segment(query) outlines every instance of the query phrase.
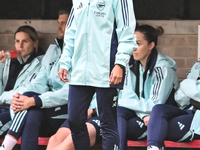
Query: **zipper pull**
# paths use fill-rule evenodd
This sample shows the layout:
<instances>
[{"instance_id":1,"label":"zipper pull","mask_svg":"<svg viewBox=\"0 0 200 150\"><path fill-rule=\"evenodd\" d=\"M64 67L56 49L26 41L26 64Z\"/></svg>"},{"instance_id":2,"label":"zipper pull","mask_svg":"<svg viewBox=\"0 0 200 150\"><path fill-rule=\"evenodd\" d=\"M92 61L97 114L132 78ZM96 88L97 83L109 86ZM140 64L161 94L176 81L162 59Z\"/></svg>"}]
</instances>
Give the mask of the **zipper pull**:
<instances>
[{"instance_id":1,"label":"zipper pull","mask_svg":"<svg viewBox=\"0 0 200 150\"><path fill-rule=\"evenodd\" d=\"M90 2L88 4L87 13L87 17L89 13Z\"/></svg>"}]
</instances>

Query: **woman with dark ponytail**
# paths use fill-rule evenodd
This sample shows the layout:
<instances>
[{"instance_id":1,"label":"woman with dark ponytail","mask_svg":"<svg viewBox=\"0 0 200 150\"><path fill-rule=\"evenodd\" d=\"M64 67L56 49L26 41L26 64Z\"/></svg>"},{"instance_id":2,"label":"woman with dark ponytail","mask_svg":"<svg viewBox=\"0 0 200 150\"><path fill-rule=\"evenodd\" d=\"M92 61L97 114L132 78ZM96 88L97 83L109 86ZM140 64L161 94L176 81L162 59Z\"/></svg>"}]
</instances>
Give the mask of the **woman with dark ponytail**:
<instances>
[{"instance_id":1,"label":"woman with dark ponytail","mask_svg":"<svg viewBox=\"0 0 200 150\"><path fill-rule=\"evenodd\" d=\"M119 150L127 150L127 140L138 140L146 138L146 133L149 120L152 109L155 105L160 104L165 104L176 105L173 96L175 91L178 87L178 80L175 72L176 70L176 65L175 61L171 58L160 53L156 50L158 36L163 34L164 31L162 27L155 28L151 26L147 25L141 25L136 28L135 33L137 41L138 47L133 53L133 61L130 61L130 67L127 67L127 75L125 79L124 88L120 93L118 107L117 111L118 125L118 130L120 139L120 143Z\"/></svg>"},{"instance_id":2,"label":"woman with dark ponytail","mask_svg":"<svg viewBox=\"0 0 200 150\"><path fill-rule=\"evenodd\" d=\"M200 93L200 67L200 63L198 60L193 66L190 70L187 75L187 79L185 79L180 83L180 87L176 92L174 96L175 100L179 107L176 107L168 105L164 105L162 104L154 106L151 113L151 117L149 121L147 136L147 150L158 150L164 146L164 141L167 140L178 142L186 142L191 141L196 139L200 139Z\"/></svg>"}]
</instances>

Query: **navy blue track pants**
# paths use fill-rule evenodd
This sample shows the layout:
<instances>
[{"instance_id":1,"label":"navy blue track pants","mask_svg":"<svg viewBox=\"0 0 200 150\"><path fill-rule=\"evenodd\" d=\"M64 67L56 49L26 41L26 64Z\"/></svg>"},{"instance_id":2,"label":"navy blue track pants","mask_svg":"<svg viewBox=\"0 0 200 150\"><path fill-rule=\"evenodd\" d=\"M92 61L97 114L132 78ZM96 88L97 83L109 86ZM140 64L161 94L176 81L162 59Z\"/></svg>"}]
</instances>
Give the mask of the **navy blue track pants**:
<instances>
[{"instance_id":1,"label":"navy blue track pants","mask_svg":"<svg viewBox=\"0 0 200 150\"><path fill-rule=\"evenodd\" d=\"M44 136L48 137L51 136L56 133L56 132L62 124L66 119L67 118L59 119L54 119L53 117L65 114L67 114L67 104L62 106L51 108L45 108L43 109L35 107L30 107L29 109L21 111L15 114L12 124L8 132L11 135L18 139L19 139L21 135L21 150L38 150L38 137L41 136L45 137ZM27 92L26 95L30 97L31 97L35 94L39 95L38 94L33 92Z\"/></svg>"},{"instance_id":2,"label":"navy blue track pants","mask_svg":"<svg viewBox=\"0 0 200 150\"><path fill-rule=\"evenodd\" d=\"M0 138L4 138L7 133L8 130L11 124L10 110L6 108L0 108Z\"/></svg>"},{"instance_id":3,"label":"navy blue track pants","mask_svg":"<svg viewBox=\"0 0 200 150\"><path fill-rule=\"evenodd\" d=\"M164 144L164 140L178 141L182 139L187 134L190 129L190 126L194 115L191 110L182 110L177 107L171 106L172 105L158 104L160 105L155 105L152 110L150 119L148 125L147 136L148 146L152 145L156 146L160 148L165 145ZM185 137L186 138L182 141L189 141L192 135L192 134ZM199 136L195 135L193 139L199 138Z\"/></svg>"},{"instance_id":4,"label":"navy blue track pants","mask_svg":"<svg viewBox=\"0 0 200 150\"><path fill-rule=\"evenodd\" d=\"M127 140L138 140L146 138L146 132L147 128L144 123L143 120L138 117L135 112L129 109L123 107L119 107L118 105L117 110L117 116L118 130L120 142L119 143L119 149L122 150L126 150L128 149L127 144Z\"/></svg>"},{"instance_id":5,"label":"navy blue track pants","mask_svg":"<svg viewBox=\"0 0 200 150\"><path fill-rule=\"evenodd\" d=\"M103 149L106 150L117 150L119 141L118 137L117 124L117 118L116 109L118 97L118 93L117 89L113 88L101 88L86 86L80 86L70 85L69 89L68 110L68 121L70 129L72 133L72 137L74 144L76 150L89 150L90 148L90 142L88 133L86 125L87 117L87 111L89 107L90 103L95 92L96 92L98 109L102 134Z\"/></svg>"}]
</instances>

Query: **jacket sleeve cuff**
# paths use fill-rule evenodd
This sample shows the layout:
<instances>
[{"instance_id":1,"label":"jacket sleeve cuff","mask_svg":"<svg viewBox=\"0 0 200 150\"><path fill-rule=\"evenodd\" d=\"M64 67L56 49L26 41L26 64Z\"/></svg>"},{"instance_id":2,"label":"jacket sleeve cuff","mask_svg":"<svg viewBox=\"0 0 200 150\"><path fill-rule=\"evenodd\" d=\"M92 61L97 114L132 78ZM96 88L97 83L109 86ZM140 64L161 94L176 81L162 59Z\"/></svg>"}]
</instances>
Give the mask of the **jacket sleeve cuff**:
<instances>
[{"instance_id":1,"label":"jacket sleeve cuff","mask_svg":"<svg viewBox=\"0 0 200 150\"><path fill-rule=\"evenodd\" d=\"M40 97L38 96L40 95L34 95L33 97L35 100L35 106L41 108L42 106L42 101Z\"/></svg>"},{"instance_id":2,"label":"jacket sleeve cuff","mask_svg":"<svg viewBox=\"0 0 200 150\"><path fill-rule=\"evenodd\" d=\"M125 66L124 66L120 64L114 64L120 66L122 68L120 69L125 69Z\"/></svg>"}]
</instances>

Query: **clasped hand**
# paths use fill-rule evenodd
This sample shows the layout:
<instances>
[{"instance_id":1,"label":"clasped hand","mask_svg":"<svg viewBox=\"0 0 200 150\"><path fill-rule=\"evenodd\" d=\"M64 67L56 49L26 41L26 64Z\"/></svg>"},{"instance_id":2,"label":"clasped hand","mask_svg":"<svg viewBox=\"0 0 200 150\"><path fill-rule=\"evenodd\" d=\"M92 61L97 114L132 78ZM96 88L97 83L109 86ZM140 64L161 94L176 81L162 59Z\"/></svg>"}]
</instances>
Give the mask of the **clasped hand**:
<instances>
[{"instance_id":1,"label":"clasped hand","mask_svg":"<svg viewBox=\"0 0 200 150\"><path fill-rule=\"evenodd\" d=\"M14 112L15 113L19 112L20 111L25 110L31 107L32 105L33 107L33 103L34 99L33 97L29 97L22 95L21 95L18 93L17 93L14 95L13 96L11 103L11 108Z\"/></svg>"},{"instance_id":2,"label":"clasped hand","mask_svg":"<svg viewBox=\"0 0 200 150\"><path fill-rule=\"evenodd\" d=\"M148 126L149 118L150 120L150 115L148 115L144 117L143 120L145 124L145 126Z\"/></svg>"}]
</instances>

